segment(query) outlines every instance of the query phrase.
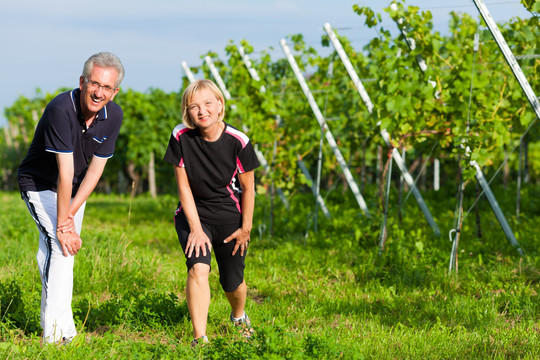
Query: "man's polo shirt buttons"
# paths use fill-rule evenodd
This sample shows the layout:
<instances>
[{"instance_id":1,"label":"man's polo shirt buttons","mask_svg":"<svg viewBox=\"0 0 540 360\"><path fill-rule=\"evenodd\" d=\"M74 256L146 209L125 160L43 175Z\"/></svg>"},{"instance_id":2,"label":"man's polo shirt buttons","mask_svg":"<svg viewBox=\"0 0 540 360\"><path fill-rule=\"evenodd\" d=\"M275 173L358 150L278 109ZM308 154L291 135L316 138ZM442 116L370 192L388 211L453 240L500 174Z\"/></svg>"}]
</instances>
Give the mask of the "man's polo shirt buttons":
<instances>
[{"instance_id":1,"label":"man's polo shirt buttons","mask_svg":"<svg viewBox=\"0 0 540 360\"><path fill-rule=\"evenodd\" d=\"M82 133L85 133L86 130L84 129L82 129Z\"/></svg>"}]
</instances>

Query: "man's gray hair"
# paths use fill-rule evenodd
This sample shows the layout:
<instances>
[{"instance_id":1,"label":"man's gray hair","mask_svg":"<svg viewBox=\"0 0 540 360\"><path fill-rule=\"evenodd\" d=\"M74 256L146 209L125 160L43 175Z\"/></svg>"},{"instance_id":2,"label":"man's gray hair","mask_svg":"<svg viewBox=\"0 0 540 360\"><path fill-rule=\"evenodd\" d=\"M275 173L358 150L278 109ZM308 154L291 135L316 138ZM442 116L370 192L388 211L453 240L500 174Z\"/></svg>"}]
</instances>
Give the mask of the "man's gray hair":
<instances>
[{"instance_id":1,"label":"man's gray hair","mask_svg":"<svg viewBox=\"0 0 540 360\"><path fill-rule=\"evenodd\" d=\"M114 68L118 72L118 76L117 80L115 84L115 88L119 87L124 77L124 68L119 58L115 55L109 52L101 52L93 55L85 62L82 75L83 76L88 78L94 67L94 66L105 67L110 67Z\"/></svg>"}]
</instances>

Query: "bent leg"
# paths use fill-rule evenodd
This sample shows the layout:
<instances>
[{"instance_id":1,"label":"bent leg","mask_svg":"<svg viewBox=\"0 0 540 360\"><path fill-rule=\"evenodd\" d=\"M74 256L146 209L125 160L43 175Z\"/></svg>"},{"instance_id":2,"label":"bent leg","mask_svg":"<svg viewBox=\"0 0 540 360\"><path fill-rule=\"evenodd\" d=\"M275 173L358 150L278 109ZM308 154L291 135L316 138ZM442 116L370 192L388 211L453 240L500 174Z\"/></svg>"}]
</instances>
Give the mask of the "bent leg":
<instances>
[{"instance_id":1,"label":"bent leg","mask_svg":"<svg viewBox=\"0 0 540 360\"><path fill-rule=\"evenodd\" d=\"M188 307L192 321L194 337L196 339L206 335L206 330L208 314L210 302L210 290L208 277L209 277L210 268L207 264L197 263L189 270L186 288L186 297Z\"/></svg>"},{"instance_id":2,"label":"bent leg","mask_svg":"<svg viewBox=\"0 0 540 360\"><path fill-rule=\"evenodd\" d=\"M227 298L231 306L232 314L235 318L239 318L244 316L244 309L246 301L247 293L247 286L244 280L237 289L231 292L225 292Z\"/></svg>"},{"instance_id":3,"label":"bent leg","mask_svg":"<svg viewBox=\"0 0 540 360\"><path fill-rule=\"evenodd\" d=\"M251 322L244 309L247 295L247 287L244 280L239 287L235 290L231 292L225 292L230 304L232 309L230 319L236 329L244 338L249 339L253 336L254 332L252 327Z\"/></svg>"},{"instance_id":4,"label":"bent leg","mask_svg":"<svg viewBox=\"0 0 540 360\"><path fill-rule=\"evenodd\" d=\"M73 287L73 276L74 256L63 257L62 247L56 238L56 193L49 191L42 191L38 192L25 192L23 197L31 214L35 221L40 233L37 260L42 282L41 317L41 325L43 329L43 338L45 342L57 342L64 338L69 339L73 338L77 333L74 322L71 306ZM74 218L78 234L80 233L84 209L84 204Z\"/></svg>"},{"instance_id":5,"label":"bent leg","mask_svg":"<svg viewBox=\"0 0 540 360\"><path fill-rule=\"evenodd\" d=\"M73 288L73 276L74 256L63 257L62 249L56 242L52 242L40 236L40 249L37 256L42 282L41 319L41 323L43 330L43 338L45 342L58 342L64 338L69 339L73 338L77 333L74 322L71 305ZM50 249L48 256L44 253L42 244L48 242Z\"/></svg>"}]
</instances>

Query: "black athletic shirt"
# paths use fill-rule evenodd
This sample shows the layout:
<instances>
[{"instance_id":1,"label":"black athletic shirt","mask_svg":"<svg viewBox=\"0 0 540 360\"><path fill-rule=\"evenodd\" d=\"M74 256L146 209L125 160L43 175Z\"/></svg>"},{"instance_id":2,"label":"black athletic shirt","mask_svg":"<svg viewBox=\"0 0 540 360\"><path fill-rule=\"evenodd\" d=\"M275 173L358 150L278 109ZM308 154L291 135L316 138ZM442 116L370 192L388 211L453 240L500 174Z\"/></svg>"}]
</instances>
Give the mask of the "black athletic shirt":
<instances>
[{"instance_id":1,"label":"black athletic shirt","mask_svg":"<svg viewBox=\"0 0 540 360\"><path fill-rule=\"evenodd\" d=\"M56 153L72 153L74 161L74 172L72 196L75 195L85 175L92 156L104 158L109 158L113 156L115 145L123 118L123 113L119 105L109 101L104 108L99 111L96 119L90 127L86 127L80 104L80 89L76 89L62 93L55 97L46 107L36 129L34 137L26 156L19 166L18 175L19 186L21 191L39 191L48 190L57 191L58 168L56 158Z\"/></svg>"},{"instance_id":2,"label":"black athletic shirt","mask_svg":"<svg viewBox=\"0 0 540 360\"><path fill-rule=\"evenodd\" d=\"M236 222L241 219L241 191L238 174L253 170L260 165L249 138L243 133L225 122L225 128L219 139L213 142L209 142L203 139L198 129L190 129L182 124L175 127L170 138L164 160L174 165L185 168L200 220L208 224L222 224ZM180 202L177 210L181 210Z\"/></svg>"}]
</instances>

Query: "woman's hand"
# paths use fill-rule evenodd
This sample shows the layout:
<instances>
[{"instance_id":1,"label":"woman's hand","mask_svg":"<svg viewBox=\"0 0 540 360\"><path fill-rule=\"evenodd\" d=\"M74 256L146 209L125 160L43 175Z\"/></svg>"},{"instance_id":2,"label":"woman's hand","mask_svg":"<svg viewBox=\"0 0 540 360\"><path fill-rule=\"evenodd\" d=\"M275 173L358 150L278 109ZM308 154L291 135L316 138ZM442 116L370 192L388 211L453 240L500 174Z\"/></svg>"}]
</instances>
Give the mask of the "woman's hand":
<instances>
[{"instance_id":1,"label":"woman's hand","mask_svg":"<svg viewBox=\"0 0 540 360\"><path fill-rule=\"evenodd\" d=\"M186 247L185 253L189 259L194 252L195 257L199 257L201 250L203 256L206 256L207 245L210 253L212 247L211 242L205 232L201 229L197 230L191 231L188 237Z\"/></svg>"},{"instance_id":2,"label":"woman's hand","mask_svg":"<svg viewBox=\"0 0 540 360\"><path fill-rule=\"evenodd\" d=\"M242 228L239 228L232 234L224 240L224 243L228 243L234 239L236 239L236 241L232 254L234 256L238 250L239 248L241 256L243 256L245 251L247 251L247 249L250 239L250 230Z\"/></svg>"}]
</instances>

